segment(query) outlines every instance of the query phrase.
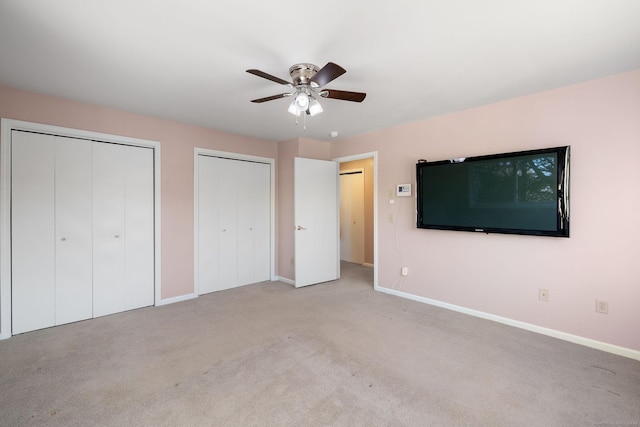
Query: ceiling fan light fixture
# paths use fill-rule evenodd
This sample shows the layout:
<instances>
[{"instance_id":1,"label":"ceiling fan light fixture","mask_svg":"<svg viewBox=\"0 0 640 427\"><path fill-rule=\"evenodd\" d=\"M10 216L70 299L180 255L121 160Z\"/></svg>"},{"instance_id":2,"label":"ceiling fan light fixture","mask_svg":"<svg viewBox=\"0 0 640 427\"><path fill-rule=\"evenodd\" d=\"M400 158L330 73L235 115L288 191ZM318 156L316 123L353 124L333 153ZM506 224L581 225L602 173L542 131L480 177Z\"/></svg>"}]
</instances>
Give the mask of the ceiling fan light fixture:
<instances>
[{"instance_id":1,"label":"ceiling fan light fixture","mask_svg":"<svg viewBox=\"0 0 640 427\"><path fill-rule=\"evenodd\" d=\"M320 97L355 102L362 102L367 94L365 93L328 89L323 89L325 85L344 74L347 70L332 62L328 62L324 67L320 68L316 65L305 63L296 64L289 68L290 82L257 69L251 69L245 70L249 73L282 85L289 88L289 92L251 100L255 103L262 103L290 96L294 97L288 108L288 112L296 116L297 125L301 116L304 124L307 115L314 116L324 112L319 100Z\"/></svg>"},{"instance_id":2,"label":"ceiling fan light fixture","mask_svg":"<svg viewBox=\"0 0 640 427\"><path fill-rule=\"evenodd\" d=\"M310 103L309 97L306 93L302 92L301 92L296 96L295 100L295 104L297 108L301 111L306 111L309 106L309 101Z\"/></svg>"},{"instance_id":3,"label":"ceiling fan light fixture","mask_svg":"<svg viewBox=\"0 0 640 427\"><path fill-rule=\"evenodd\" d=\"M321 105L316 99L312 98L309 104L308 111L310 116L314 116L323 112L323 109Z\"/></svg>"},{"instance_id":4,"label":"ceiling fan light fixture","mask_svg":"<svg viewBox=\"0 0 640 427\"><path fill-rule=\"evenodd\" d=\"M300 116L301 112L297 106L296 99L294 99L291 103L288 109L288 112L294 115L299 116Z\"/></svg>"}]
</instances>

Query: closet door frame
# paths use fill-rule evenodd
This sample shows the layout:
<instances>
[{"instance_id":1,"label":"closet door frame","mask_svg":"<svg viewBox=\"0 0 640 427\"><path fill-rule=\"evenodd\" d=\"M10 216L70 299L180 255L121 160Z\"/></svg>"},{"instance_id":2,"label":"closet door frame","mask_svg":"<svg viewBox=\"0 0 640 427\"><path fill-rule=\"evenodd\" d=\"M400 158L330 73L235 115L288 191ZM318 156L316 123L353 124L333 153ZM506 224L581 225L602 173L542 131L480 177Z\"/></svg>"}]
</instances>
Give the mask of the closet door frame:
<instances>
[{"instance_id":1,"label":"closet door frame","mask_svg":"<svg viewBox=\"0 0 640 427\"><path fill-rule=\"evenodd\" d=\"M161 247L160 238L161 234L160 219L161 193L160 142L81 130L31 122L1 118L0 123L1 130L0 137L0 303L0 339L10 338L12 334L11 297L11 169L11 139L12 131L26 131L87 140L87 144L95 141L141 147L153 149L154 155L154 282L154 299L155 305L161 305Z\"/></svg>"},{"instance_id":2,"label":"closet door frame","mask_svg":"<svg viewBox=\"0 0 640 427\"><path fill-rule=\"evenodd\" d=\"M275 159L271 158L249 155L223 151L200 148L194 148L194 293L191 297L196 298L199 294L199 231L198 227L199 221L199 204L198 200L199 192L199 156L207 156L218 157L232 160L249 161L261 163L265 163L270 165L270 281L276 281L275 270Z\"/></svg>"}]
</instances>

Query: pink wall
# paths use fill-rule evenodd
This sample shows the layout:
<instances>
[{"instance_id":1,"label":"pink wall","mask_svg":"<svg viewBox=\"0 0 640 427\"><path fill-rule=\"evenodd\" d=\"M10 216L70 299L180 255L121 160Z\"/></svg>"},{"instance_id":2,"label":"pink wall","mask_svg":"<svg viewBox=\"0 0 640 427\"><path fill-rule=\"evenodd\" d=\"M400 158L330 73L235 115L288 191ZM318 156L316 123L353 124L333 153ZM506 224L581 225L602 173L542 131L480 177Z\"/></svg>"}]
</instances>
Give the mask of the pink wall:
<instances>
[{"instance_id":1,"label":"pink wall","mask_svg":"<svg viewBox=\"0 0 640 427\"><path fill-rule=\"evenodd\" d=\"M193 292L194 246L193 200L194 188L194 148L198 147L273 158L277 158L278 144L184 124L73 101L0 87L0 117L157 141L161 142L161 199L162 257L161 262L163 299L189 294Z\"/></svg>"},{"instance_id":2,"label":"pink wall","mask_svg":"<svg viewBox=\"0 0 640 427\"><path fill-rule=\"evenodd\" d=\"M640 263L638 259L640 234L640 70L631 72L392 128L333 143L331 154L333 158L377 150L379 154L378 195L379 205L379 285L416 295L640 351ZM571 235L570 239L425 230L415 228L415 200L396 198L396 205L387 204L388 195L398 183L415 182L414 170L417 159L435 160L556 146L571 145ZM595 313L595 298L609 300L609 315ZM549 289L550 302L538 301L540 287ZM400 269L403 264L409 266L409 276L401 280ZM389 214L399 223L388 223ZM396 236L401 249L396 249Z\"/></svg>"},{"instance_id":3,"label":"pink wall","mask_svg":"<svg viewBox=\"0 0 640 427\"><path fill-rule=\"evenodd\" d=\"M298 138L298 152L296 155L299 157L322 160L331 160L331 144L327 142L320 141L307 138Z\"/></svg>"}]
</instances>

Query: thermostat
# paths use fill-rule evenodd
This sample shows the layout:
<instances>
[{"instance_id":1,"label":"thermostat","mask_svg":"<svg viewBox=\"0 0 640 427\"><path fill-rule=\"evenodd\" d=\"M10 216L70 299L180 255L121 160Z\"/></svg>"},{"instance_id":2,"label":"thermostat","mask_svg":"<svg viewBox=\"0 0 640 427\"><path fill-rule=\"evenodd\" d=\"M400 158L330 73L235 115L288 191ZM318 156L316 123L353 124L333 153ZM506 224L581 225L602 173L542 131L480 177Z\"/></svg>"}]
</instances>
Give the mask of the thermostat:
<instances>
[{"instance_id":1,"label":"thermostat","mask_svg":"<svg viewBox=\"0 0 640 427\"><path fill-rule=\"evenodd\" d=\"M396 196L399 197L407 197L411 196L411 184L398 184L397 187Z\"/></svg>"}]
</instances>

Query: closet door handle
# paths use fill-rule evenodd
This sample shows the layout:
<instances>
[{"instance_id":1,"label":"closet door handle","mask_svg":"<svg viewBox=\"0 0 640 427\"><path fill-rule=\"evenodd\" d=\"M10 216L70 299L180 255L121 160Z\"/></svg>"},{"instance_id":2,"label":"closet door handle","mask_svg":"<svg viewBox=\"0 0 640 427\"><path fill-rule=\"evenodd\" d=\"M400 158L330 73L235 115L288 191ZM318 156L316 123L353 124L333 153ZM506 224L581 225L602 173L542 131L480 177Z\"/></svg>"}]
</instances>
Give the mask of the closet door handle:
<instances>
[{"instance_id":1,"label":"closet door handle","mask_svg":"<svg viewBox=\"0 0 640 427\"><path fill-rule=\"evenodd\" d=\"M118 235L113 236L116 238L117 238L121 237Z\"/></svg>"},{"instance_id":2,"label":"closet door handle","mask_svg":"<svg viewBox=\"0 0 640 427\"><path fill-rule=\"evenodd\" d=\"M62 237L61 240L62 241L66 241L66 237Z\"/></svg>"}]
</instances>

